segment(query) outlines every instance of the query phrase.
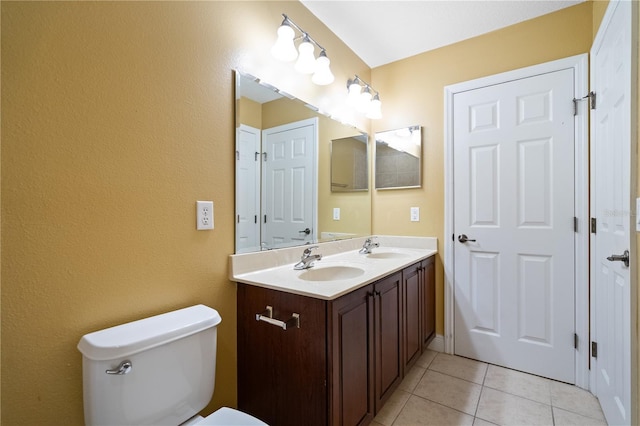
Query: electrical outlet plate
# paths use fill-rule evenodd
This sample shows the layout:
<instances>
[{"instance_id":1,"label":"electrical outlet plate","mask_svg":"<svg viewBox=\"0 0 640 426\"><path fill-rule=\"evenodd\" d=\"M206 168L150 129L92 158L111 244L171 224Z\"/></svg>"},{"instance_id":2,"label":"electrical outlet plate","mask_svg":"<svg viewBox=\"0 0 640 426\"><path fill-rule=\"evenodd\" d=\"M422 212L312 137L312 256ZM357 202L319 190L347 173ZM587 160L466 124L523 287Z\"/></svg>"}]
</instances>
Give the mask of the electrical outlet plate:
<instances>
[{"instance_id":1,"label":"electrical outlet plate","mask_svg":"<svg viewBox=\"0 0 640 426\"><path fill-rule=\"evenodd\" d=\"M413 222L417 222L420 220L419 207L411 207L410 210L410 220Z\"/></svg>"},{"instance_id":2,"label":"electrical outlet plate","mask_svg":"<svg viewBox=\"0 0 640 426\"><path fill-rule=\"evenodd\" d=\"M333 220L340 220L340 208L333 208Z\"/></svg>"},{"instance_id":3,"label":"electrical outlet plate","mask_svg":"<svg viewBox=\"0 0 640 426\"><path fill-rule=\"evenodd\" d=\"M197 230L210 230L214 228L214 218L213 201L197 201L196 204L197 208L196 209Z\"/></svg>"}]
</instances>

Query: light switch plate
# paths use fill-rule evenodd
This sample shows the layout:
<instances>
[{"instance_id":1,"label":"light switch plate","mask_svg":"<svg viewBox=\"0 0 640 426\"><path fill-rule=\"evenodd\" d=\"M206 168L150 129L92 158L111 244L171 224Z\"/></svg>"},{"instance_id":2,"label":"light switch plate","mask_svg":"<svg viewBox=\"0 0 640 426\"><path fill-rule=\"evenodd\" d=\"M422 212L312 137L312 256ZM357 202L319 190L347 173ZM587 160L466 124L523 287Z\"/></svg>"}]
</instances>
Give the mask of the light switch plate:
<instances>
[{"instance_id":1,"label":"light switch plate","mask_svg":"<svg viewBox=\"0 0 640 426\"><path fill-rule=\"evenodd\" d=\"M210 230L214 228L214 218L213 201L197 201L196 203L197 207L196 210L197 222L197 230Z\"/></svg>"},{"instance_id":2,"label":"light switch plate","mask_svg":"<svg viewBox=\"0 0 640 426\"><path fill-rule=\"evenodd\" d=\"M420 219L419 207L411 207L410 210L410 220L413 222L418 222Z\"/></svg>"},{"instance_id":3,"label":"light switch plate","mask_svg":"<svg viewBox=\"0 0 640 426\"><path fill-rule=\"evenodd\" d=\"M340 220L340 208L333 208L333 220Z\"/></svg>"}]
</instances>

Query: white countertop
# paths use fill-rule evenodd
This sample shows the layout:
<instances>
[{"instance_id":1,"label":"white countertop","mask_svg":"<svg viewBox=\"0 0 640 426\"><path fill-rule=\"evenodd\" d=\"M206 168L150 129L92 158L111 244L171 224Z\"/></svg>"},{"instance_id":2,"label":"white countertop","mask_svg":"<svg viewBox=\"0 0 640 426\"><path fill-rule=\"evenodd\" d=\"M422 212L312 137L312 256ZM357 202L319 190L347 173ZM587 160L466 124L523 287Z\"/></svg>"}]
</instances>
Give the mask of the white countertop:
<instances>
[{"instance_id":1,"label":"white countertop","mask_svg":"<svg viewBox=\"0 0 640 426\"><path fill-rule=\"evenodd\" d=\"M366 237L317 244L318 248L314 250L314 254L322 254L322 259L315 262L312 268L304 270L294 270L293 265L299 261L303 250L309 246L303 246L235 255L230 256L229 278L233 281L326 300L332 300L436 254L437 250L437 239L429 237L413 237L375 236L380 246L371 250L373 254L367 255L358 253ZM336 279L326 279L336 271L340 274Z\"/></svg>"}]
</instances>

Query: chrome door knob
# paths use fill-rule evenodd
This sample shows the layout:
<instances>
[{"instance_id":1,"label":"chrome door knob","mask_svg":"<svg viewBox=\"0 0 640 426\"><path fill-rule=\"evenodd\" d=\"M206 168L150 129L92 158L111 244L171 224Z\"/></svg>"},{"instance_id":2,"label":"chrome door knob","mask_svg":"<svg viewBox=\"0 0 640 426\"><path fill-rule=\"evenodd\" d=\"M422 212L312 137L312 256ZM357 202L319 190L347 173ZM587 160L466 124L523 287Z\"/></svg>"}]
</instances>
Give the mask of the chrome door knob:
<instances>
[{"instance_id":1,"label":"chrome door knob","mask_svg":"<svg viewBox=\"0 0 640 426\"><path fill-rule=\"evenodd\" d=\"M629 265L629 250L625 250L622 255L612 255L608 257L607 256L607 260L612 262L615 261L622 261L627 268Z\"/></svg>"}]
</instances>

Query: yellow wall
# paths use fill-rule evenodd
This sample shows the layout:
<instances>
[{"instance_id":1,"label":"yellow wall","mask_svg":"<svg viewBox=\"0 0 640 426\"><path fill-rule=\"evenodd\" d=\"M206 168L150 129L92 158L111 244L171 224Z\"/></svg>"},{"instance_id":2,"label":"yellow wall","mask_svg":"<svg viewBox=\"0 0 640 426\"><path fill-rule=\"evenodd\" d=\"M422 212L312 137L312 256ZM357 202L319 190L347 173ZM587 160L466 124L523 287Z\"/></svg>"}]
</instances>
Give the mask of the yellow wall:
<instances>
[{"instance_id":1,"label":"yellow wall","mask_svg":"<svg viewBox=\"0 0 640 426\"><path fill-rule=\"evenodd\" d=\"M236 286L227 280L227 259L234 249L234 91L232 69L237 67L258 76L261 69L280 69L268 53L284 11L322 43L333 62L336 84L321 89L282 70L269 81L276 85L301 85L305 101L319 105L321 93L344 93L344 82L353 72L371 76L365 64L297 2L1 2L2 118L2 391L2 424L83 424L81 355L75 348L81 336L87 332L202 302L220 311L223 321L219 329L216 392L207 412L221 405L236 405ZM195 231L195 200L215 201L215 231Z\"/></svg>"},{"instance_id":2,"label":"yellow wall","mask_svg":"<svg viewBox=\"0 0 640 426\"><path fill-rule=\"evenodd\" d=\"M444 335L444 311L442 255L444 234L444 86L587 52L590 48L592 39L591 29L592 17L590 3L584 3L554 13L478 37L377 68L372 71L373 86L380 91L384 109L384 118L373 122L373 131L381 131L415 124L423 126L423 188L394 191L374 191L372 204L373 218L373 233L380 234L436 236L439 242L440 260L437 264L437 317L436 332ZM409 210L413 205L421 208L420 222L410 222Z\"/></svg>"}]
</instances>

